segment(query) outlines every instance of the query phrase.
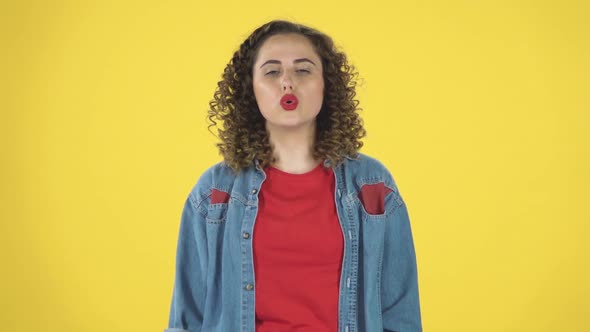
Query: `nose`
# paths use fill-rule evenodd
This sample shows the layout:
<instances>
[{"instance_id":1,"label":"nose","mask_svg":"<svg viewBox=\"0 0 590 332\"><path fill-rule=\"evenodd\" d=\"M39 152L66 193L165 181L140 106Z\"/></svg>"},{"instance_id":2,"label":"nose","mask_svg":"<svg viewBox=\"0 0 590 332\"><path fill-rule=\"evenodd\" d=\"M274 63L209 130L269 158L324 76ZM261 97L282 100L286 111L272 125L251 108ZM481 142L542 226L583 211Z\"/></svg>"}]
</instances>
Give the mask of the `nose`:
<instances>
[{"instance_id":1,"label":"nose","mask_svg":"<svg viewBox=\"0 0 590 332\"><path fill-rule=\"evenodd\" d=\"M292 90L293 90L293 84L289 75L284 75L281 81L283 91Z\"/></svg>"}]
</instances>

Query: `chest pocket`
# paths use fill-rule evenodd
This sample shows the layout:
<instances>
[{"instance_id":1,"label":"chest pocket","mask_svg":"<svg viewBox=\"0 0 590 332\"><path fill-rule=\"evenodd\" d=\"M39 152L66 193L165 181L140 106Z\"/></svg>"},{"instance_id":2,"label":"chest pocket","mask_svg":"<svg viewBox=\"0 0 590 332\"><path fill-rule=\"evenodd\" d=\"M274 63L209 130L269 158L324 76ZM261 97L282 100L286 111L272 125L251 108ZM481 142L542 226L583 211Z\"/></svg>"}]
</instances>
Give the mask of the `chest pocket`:
<instances>
[{"instance_id":1,"label":"chest pocket","mask_svg":"<svg viewBox=\"0 0 590 332\"><path fill-rule=\"evenodd\" d=\"M230 199L230 195L225 191L217 189L212 189L210 199L210 203L207 209L207 215L206 220L208 224L220 224L224 222L226 218L227 214L228 207Z\"/></svg>"},{"instance_id":2,"label":"chest pocket","mask_svg":"<svg viewBox=\"0 0 590 332\"><path fill-rule=\"evenodd\" d=\"M365 217L371 217L375 218L384 217L385 215L386 198L393 190L385 186L383 182L380 182L372 184L363 184L357 196Z\"/></svg>"},{"instance_id":3,"label":"chest pocket","mask_svg":"<svg viewBox=\"0 0 590 332\"><path fill-rule=\"evenodd\" d=\"M220 224L224 222L225 222L227 214L228 207L228 203L218 203L214 204L210 204L208 207L207 212L206 222L209 224Z\"/></svg>"}]
</instances>

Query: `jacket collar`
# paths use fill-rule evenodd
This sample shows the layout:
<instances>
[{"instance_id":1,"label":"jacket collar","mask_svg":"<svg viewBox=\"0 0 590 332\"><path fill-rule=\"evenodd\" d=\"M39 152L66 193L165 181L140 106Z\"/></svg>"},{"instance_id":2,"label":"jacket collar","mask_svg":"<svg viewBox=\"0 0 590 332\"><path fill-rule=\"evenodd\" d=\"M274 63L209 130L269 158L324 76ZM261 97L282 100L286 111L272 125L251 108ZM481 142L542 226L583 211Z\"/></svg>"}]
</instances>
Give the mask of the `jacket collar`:
<instances>
[{"instance_id":1,"label":"jacket collar","mask_svg":"<svg viewBox=\"0 0 590 332\"><path fill-rule=\"evenodd\" d=\"M255 166L255 168L261 170L259 161L256 157L253 162ZM325 159L322 164L326 167L330 167L331 163L329 159ZM347 155L343 156L347 159L352 160L356 160L359 158L354 158L347 154Z\"/></svg>"}]
</instances>

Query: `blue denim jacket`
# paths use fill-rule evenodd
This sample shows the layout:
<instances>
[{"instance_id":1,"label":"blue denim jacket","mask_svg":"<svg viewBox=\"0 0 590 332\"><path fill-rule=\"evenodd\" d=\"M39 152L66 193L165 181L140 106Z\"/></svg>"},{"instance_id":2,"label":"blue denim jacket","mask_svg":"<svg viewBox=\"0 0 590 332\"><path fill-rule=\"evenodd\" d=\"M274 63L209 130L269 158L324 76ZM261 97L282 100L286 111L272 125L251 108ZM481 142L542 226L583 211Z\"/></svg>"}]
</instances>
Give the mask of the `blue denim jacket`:
<instances>
[{"instance_id":1,"label":"blue denim jacket","mask_svg":"<svg viewBox=\"0 0 590 332\"><path fill-rule=\"evenodd\" d=\"M252 165L235 176L225 163L220 162L203 173L189 194L183 209L177 246L175 277L167 332L255 332L255 280L253 260L252 237L258 206L258 193L266 177L257 160ZM422 331L415 252L407 208L389 171L376 159L360 153L356 158L348 157L333 170L335 175L335 198L336 209L344 237L344 251L340 281L338 320L339 332L367 332L380 331L416 332ZM227 200L210 202L213 193L227 193ZM367 202L367 197L383 200L379 202ZM363 193L372 193L363 200ZM382 207L380 211L374 210L375 206ZM371 211L367 211L367 204L371 205ZM327 160L323 165L330 166Z\"/></svg>"}]
</instances>

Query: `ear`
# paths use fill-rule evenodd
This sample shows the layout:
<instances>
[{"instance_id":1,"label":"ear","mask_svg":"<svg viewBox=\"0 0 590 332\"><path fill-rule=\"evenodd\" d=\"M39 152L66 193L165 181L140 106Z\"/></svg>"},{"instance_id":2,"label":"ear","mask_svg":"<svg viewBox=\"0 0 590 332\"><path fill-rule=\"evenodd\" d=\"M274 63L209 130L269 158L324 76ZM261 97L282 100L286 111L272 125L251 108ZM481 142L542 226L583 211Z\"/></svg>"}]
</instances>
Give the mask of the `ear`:
<instances>
[{"instance_id":1,"label":"ear","mask_svg":"<svg viewBox=\"0 0 590 332\"><path fill-rule=\"evenodd\" d=\"M385 214L385 196L389 193L393 191L392 189L385 187L384 182L380 182L375 184L367 184L363 185L358 195L361 202L367 213L375 215Z\"/></svg>"}]
</instances>

